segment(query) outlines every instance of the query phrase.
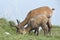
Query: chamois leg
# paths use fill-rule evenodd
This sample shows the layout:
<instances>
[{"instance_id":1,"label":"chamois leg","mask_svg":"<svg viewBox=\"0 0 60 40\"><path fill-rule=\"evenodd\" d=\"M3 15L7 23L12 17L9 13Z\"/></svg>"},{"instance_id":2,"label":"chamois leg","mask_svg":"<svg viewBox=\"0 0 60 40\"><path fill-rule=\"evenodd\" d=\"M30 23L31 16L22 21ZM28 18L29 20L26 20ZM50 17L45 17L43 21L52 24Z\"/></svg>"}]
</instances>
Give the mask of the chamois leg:
<instances>
[{"instance_id":1,"label":"chamois leg","mask_svg":"<svg viewBox=\"0 0 60 40\"><path fill-rule=\"evenodd\" d=\"M37 31L37 37L39 33L39 32L38 28Z\"/></svg>"},{"instance_id":2,"label":"chamois leg","mask_svg":"<svg viewBox=\"0 0 60 40\"><path fill-rule=\"evenodd\" d=\"M29 30L29 35L31 31L32 30Z\"/></svg>"},{"instance_id":3,"label":"chamois leg","mask_svg":"<svg viewBox=\"0 0 60 40\"><path fill-rule=\"evenodd\" d=\"M39 29L38 27L37 29L36 27L35 32L38 37L39 32L38 28Z\"/></svg>"},{"instance_id":4,"label":"chamois leg","mask_svg":"<svg viewBox=\"0 0 60 40\"><path fill-rule=\"evenodd\" d=\"M36 31L36 29L34 32L35 35Z\"/></svg>"},{"instance_id":5,"label":"chamois leg","mask_svg":"<svg viewBox=\"0 0 60 40\"><path fill-rule=\"evenodd\" d=\"M44 30L44 35L47 35L48 33L48 26L46 24L42 26L43 32Z\"/></svg>"},{"instance_id":6,"label":"chamois leg","mask_svg":"<svg viewBox=\"0 0 60 40\"><path fill-rule=\"evenodd\" d=\"M47 23L48 27L48 31L51 35L51 31L52 25L50 20L49 19Z\"/></svg>"}]
</instances>

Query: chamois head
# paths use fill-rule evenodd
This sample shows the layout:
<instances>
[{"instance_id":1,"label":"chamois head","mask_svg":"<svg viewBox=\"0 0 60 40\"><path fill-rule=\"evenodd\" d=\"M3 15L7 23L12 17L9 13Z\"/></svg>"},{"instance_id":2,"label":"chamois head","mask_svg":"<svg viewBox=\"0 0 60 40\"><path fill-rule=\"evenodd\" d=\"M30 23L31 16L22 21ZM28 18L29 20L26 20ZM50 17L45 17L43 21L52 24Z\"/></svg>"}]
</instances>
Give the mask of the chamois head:
<instances>
[{"instance_id":1,"label":"chamois head","mask_svg":"<svg viewBox=\"0 0 60 40\"><path fill-rule=\"evenodd\" d=\"M19 32L22 34L26 34L26 33L23 27L21 27L19 23L21 22L17 19L16 18L17 24L16 28L18 33Z\"/></svg>"}]
</instances>

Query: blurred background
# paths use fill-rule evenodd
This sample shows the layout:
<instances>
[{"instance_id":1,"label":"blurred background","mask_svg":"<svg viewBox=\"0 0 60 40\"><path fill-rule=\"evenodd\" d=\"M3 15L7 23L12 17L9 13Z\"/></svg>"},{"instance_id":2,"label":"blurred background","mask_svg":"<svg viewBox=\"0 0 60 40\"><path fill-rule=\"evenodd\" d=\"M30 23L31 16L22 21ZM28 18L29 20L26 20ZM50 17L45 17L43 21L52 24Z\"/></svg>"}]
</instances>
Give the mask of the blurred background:
<instances>
[{"instance_id":1,"label":"blurred background","mask_svg":"<svg viewBox=\"0 0 60 40\"><path fill-rule=\"evenodd\" d=\"M51 8L55 8L55 12L54 10L51 20L53 21L51 21L53 25L58 25L59 27L60 23L60 0L0 0L0 18L6 18L7 20L11 20L15 22L16 24L16 19L18 19L22 22L25 18L30 10L36 9L36 8L44 6L49 6Z\"/></svg>"}]
</instances>

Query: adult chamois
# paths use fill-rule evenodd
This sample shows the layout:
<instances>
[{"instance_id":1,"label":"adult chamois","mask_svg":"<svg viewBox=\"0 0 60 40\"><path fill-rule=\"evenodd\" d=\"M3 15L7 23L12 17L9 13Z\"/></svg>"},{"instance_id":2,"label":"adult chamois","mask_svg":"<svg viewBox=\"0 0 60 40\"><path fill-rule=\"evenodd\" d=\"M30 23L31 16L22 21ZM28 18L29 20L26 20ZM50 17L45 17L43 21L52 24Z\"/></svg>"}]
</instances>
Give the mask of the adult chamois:
<instances>
[{"instance_id":1,"label":"adult chamois","mask_svg":"<svg viewBox=\"0 0 60 40\"><path fill-rule=\"evenodd\" d=\"M19 29L22 29L19 27L23 27L22 28L27 24L28 24L29 20L34 17L38 15L42 14L46 15L49 20L47 23L49 30L50 31L51 30L51 26L49 25L50 23L50 19L52 15L54 8L52 8L52 9L47 6L42 6L44 7L40 7L30 11L27 15L27 16L24 21L23 20L20 24L19 22L19 25L16 26L17 30L18 33Z\"/></svg>"}]
</instances>

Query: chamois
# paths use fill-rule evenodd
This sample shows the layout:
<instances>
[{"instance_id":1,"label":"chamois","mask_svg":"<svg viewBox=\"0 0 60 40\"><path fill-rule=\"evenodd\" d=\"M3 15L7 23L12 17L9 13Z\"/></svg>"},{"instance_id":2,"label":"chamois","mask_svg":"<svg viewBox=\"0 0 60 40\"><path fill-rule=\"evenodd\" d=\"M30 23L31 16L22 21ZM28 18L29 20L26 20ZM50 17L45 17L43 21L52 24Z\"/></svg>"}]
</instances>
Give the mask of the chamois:
<instances>
[{"instance_id":1,"label":"chamois","mask_svg":"<svg viewBox=\"0 0 60 40\"><path fill-rule=\"evenodd\" d=\"M49 19L45 16L47 15L40 15L42 14L38 15L30 19L26 28L22 30L20 28L20 33L25 34L31 31L31 30L35 30L35 34L36 32L38 36L39 30L38 32L39 26L41 26L44 32L44 34L45 36L48 32L48 27L47 23Z\"/></svg>"},{"instance_id":2,"label":"chamois","mask_svg":"<svg viewBox=\"0 0 60 40\"><path fill-rule=\"evenodd\" d=\"M43 6L45 7L40 7L30 11L27 15L27 16L23 22L22 20L21 24L20 22L18 27L18 24L16 28L20 28L16 31L19 32L17 31L21 28L19 27L24 27L27 23L28 25L29 20L34 17L40 14L44 14L45 15L50 19L51 18L54 8L51 9L47 6ZM47 24L50 32L51 29L51 26L48 24L50 24L50 20L47 22Z\"/></svg>"}]
</instances>

